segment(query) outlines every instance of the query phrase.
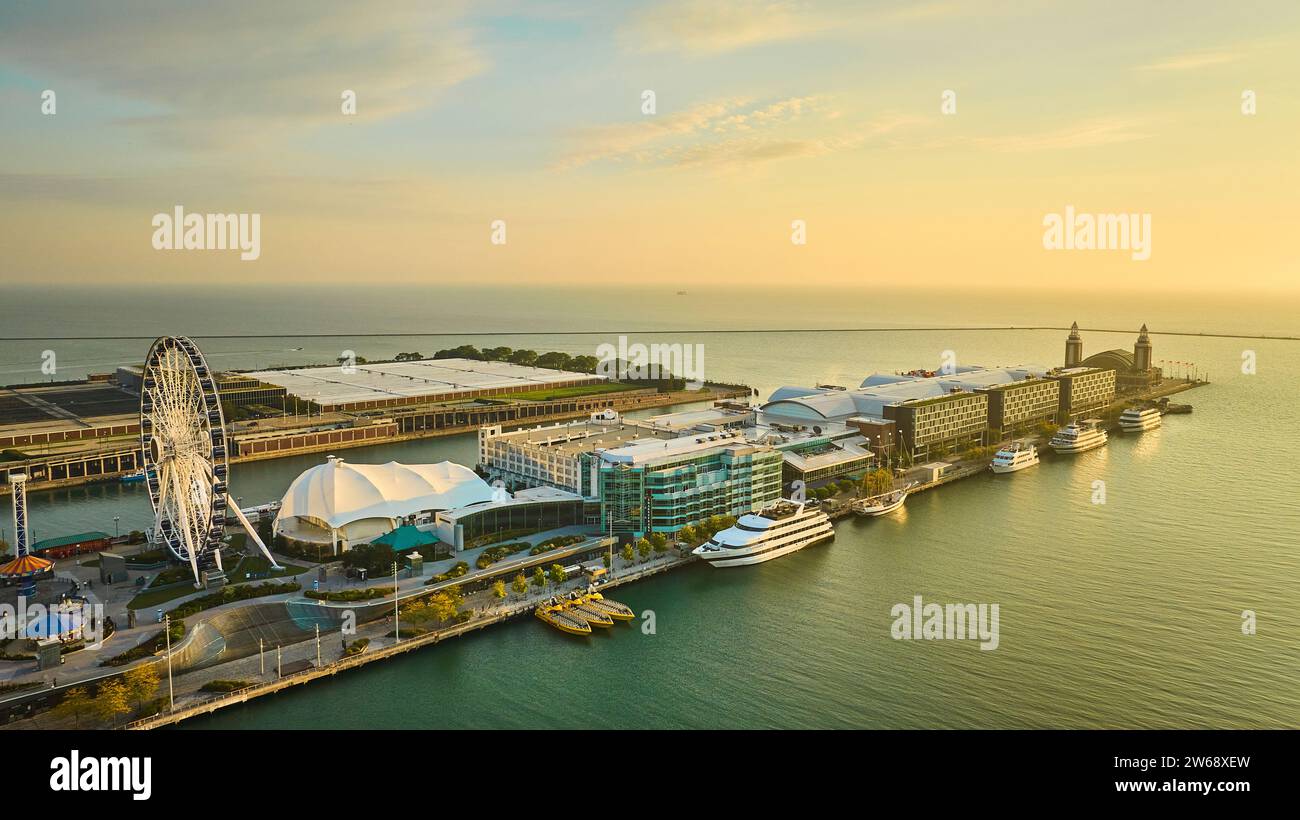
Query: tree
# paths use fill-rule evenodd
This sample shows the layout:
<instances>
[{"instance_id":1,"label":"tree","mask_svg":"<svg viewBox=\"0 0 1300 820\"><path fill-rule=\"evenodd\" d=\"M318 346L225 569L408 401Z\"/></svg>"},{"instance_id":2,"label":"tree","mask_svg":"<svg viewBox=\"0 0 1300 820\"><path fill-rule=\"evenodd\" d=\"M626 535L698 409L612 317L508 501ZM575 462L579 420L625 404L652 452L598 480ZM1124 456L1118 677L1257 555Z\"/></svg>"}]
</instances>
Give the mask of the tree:
<instances>
[{"instance_id":1,"label":"tree","mask_svg":"<svg viewBox=\"0 0 1300 820\"><path fill-rule=\"evenodd\" d=\"M637 550L642 561L646 561L651 553L652 547L650 541L643 537L637 540Z\"/></svg>"},{"instance_id":2,"label":"tree","mask_svg":"<svg viewBox=\"0 0 1300 820\"><path fill-rule=\"evenodd\" d=\"M557 585L564 583L566 579L566 574L564 568L559 563L551 565L550 576L552 582Z\"/></svg>"},{"instance_id":3,"label":"tree","mask_svg":"<svg viewBox=\"0 0 1300 820\"><path fill-rule=\"evenodd\" d=\"M507 596L507 592L505 582L502 580L496 580L492 586L493 595L499 600L505 599Z\"/></svg>"},{"instance_id":4,"label":"tree","mask_svg":"<svg viewBox=\"0 0 1300 820\"><path fill-rule=\"evenodd\" d=\"M869 496L876 496L890 491L893 486L893 477L890 471L884 468L880 468L866 475L863 481L863 491Z\"/></svg>"},{"instance_id":5,"label":"tree","mask_svg":"<svg viewBox=\"0 0 1300 820\"><path fill-rule=\"evenodd\" d=\"M510 363L526 366L533 366L539 357L536 351L524 349L525 350L515 350L511 355L509 359Z\"/></svg>"},{"instance_id":6,"label":"tree","mask_svg":"<svg viewBox=\"0 0 1300 820\"><path fill-rule=\"evenodd\" d=\"M571 357L567 354L556 351L552 351L539 356L535 362L535 366L543 368L559 370L567 370L571 368Z\"/></svg>"},{"instance_id":7,"label":"tree","mask_svg":"<svg viewBox=\"0 0 1300 820\"><path fill-rule=\"evenodd\" d=\"M699 539L696 527L692 525L686 525L679 530L678 535L679 540L689 545L694 545Z\"/></svg>"},{"instance_id":8,"label":"tree","mask_svg":"<svg viewBox=\"0 0 1300 820\"><path fill-rule=\"evenodd\" d=\"M654 533L651 538L651 542L655 553L660 554L666 553L668 546L668 538L662 533Z\"/></svg>"},{"instance_id":9,"label":"tree","mask_svg":"<svg viewBox=\"0 0 1300 820\"><path fill-rule=\"evenodd\" d=\"M604 553L606 554L602 554L602 562L605 568L608 569L611 567L611 557L609 553Z\"/></svg>"},{"instance_id":10,"label":"tree","mask_svg":"<svg viewBox=\"0 0 1300 820\"><path fill-rule=\"evenodd\" d=\"M513 579L512 588L515 593L522 596L527 593L527 580L524 574L521 572Z\"/></svg>"},{"instance_id":11,"label":"tree","mask_svg":"<svg viewBox=\"0 0 1300 820\"><path fill-rule=\"evenodd\" d=\"M89 715L97 713L98 709L86 686L76 686L66 691L62 699L52 712L57 716L64 717L72 717L74 721L74 726L78 726L82 715Z\"/></svg>"},{"instance_id":12,"label":"tree","mask_svg":"<svg viewBox=\"0 0 1300 820\"><path fill-rule=\"evenodd\" d=\"M630 563L634 561L635 555L633 547L631 543L625 544L621 552L621 556L625 562Z\"/></svg>"},{"instance_id":13,"label":"tree","mask_svg":"<svg viewBox=\"0 0 1300 820\"><path fill-rule=\"evenodd\" d=\"M458 596L450 595L450 589L436 593L429 598L429 608L434 617L440 622L450 620L457 615L459 607Z\"/></svg>"},{"instance_id":14,"label":"tree","mask_svg":"<svg viewBox=\"0 0 1300 820\"><path fill-rule=\"evenodd\" d=\"M477 347L467 344L450 349L445 349L437 351L434 356L435 359L460 358L475 360L483 360L484 355Z\"/></svg>"},{"instance_id":15,"label":"tree","mask_svg":"<svg viewBox=\"0 0 1300 820\"><path fill-rule=\"evenodd\" d=\"M514 352L510 347L502 346L497 347L486 348L482 351L486 360L491 361L508 361Z\"/></svg>"},{"instance_id":16,"label":"tree","mask_svg":"<svg viewBox=\"0 0 1300 820\"><path fill-rule=\"evenodd\" d=\"M545 586L546 582L545 571L539 566L535 568L532 581L534 585L540 588Z\"/></svg>"},{"instance_id":17,"label":"tree","mask_svg":"<svg viewBox=\"0 0 1300 820\"><path fill-rule=\"evenodd\" d=\"M595 373L599 361L596 356L583 355L573 357L570 363L570 369L577 372L586 373Z\"/></svg>"},{"instance_id":18,"label":"tree","mask_svg":"<svg viewBox=\"0 0 1300 820\"><path fill-rule=\"evenodd\" d=\"M127 687L119 678L114 678L101 683L93 700L96 714L106 723L113 723L118 715L128 713L131 709Z\"/></svg>"},{"instance_id":19,"label":"tree","mask_svg":"<svg viewBox=\"0 0 1300 820\"><path fill-rule=\"evenodd\" d=\"M134 703L137 710L143 707L145 701L151 699L157 691L161 681L160 674L157 663L147 663L128 670L121 678L129 701Z\"/></svg>"}]
</instances>

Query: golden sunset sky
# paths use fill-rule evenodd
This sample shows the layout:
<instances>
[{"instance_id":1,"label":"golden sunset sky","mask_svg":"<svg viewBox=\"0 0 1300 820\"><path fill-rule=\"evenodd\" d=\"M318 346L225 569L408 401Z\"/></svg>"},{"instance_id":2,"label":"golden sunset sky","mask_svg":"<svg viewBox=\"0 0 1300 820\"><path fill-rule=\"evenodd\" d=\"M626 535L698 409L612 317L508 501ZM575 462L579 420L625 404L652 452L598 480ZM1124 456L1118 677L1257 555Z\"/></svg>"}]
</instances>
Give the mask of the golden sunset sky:
<instances>
[{"instance_id":1,"label":"golden sunset sky","mask_svg":"<svg viewBox=\"0 0 1300 820\"><path fill-rule=\"evenodd\" d=\"M1300 290L1300 258L1293 240L1300 208L1300 3L967 1L562 3L326 2L8 3L0 11L0 217L4 239L0 284L196 282L211 275L236 284L283 282L440 284L891 285L927 287L1049 288L1077 281L1124 289ZM153 250L151 218L178 205L189 212L261 213L261 257L241 263L237 252ZM1044 251L1042 219L1067 207L1086 213L1149 213L1152 221L1152 258L1140 263L1122 251ZM506 245L490 243L492 221L506 220ZM340 112L343 90L356 91L357 115ZM807 245L789 241L796 218L807 223ZM56 114L41 113L45 89L56 92ZM956 114L941 114L941 96L956 93ZM644 90L655 91L656 113L642 114ZM1255 92L1256 114L1241 112L1246 90Z\"/></svg>"}]
</instances>

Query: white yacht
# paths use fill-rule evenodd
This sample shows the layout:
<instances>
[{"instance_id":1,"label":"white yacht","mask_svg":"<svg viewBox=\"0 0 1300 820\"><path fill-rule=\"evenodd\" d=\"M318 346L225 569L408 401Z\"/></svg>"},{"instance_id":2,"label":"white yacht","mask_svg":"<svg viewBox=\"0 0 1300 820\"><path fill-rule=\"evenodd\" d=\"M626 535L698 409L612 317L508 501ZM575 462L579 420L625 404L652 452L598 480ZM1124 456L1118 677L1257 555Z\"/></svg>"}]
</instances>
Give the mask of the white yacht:
<instances>
[{"instance_id":1,"label":"white yacht","mask_svg":"<svg viewBox=\"0 0 1300 820\"><path fill-rule=\"evenodd\" d=\"M1002 474L1015 472L1039 464L1039 459L1036 446L1020 441L1016 441L998 450L991 461L990 468L994 473Z\"/></svg>"},{"instance_id":2,"label":"white yacht","mask_svg":"<svg viewBox=\"0 0 1300 820\"><path fill-rule=\"evenodd\" d=\"M1121 430L1128 432L1141 432L1159 427L1162 422L1161 412L1155 408L1129 408L1122 413L1118 421Z\"/></svg>"},{"instance_id":3,"label":"white yacht","mask_svg":"<svg viewBox=\"0 0 1300 820\"><path fill-rule=\"evenodd\" d=\"M1106 445L1109 435L1099 427L1099 420L1093 419L1073 422L1060 430L1049 442L1049 444L1057 453L1070 454L1083 452Z\"/></svg>"},{"instance_id":4,"label":"white yacht","mask_svg":"<svg viewBox=\"0 0 1300 820\"><path fill-rule=\"evenodd\" d=\"M783 500L757 513L747 514L740 517L735 525L719 532L711 539L693 550L693 554L714 566L723 567L757 564L795 551L810 545L833 539L834 530L829 518L818 506Z\"/></svg>"}]
</instances>

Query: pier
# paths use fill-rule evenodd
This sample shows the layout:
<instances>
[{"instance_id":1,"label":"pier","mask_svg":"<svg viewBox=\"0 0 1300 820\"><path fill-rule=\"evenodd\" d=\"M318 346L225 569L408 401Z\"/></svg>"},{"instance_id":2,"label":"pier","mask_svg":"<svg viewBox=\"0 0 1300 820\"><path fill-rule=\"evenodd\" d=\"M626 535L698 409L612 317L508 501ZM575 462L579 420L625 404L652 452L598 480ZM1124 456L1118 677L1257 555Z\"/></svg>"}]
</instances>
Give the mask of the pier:
<instances>
[{"instance_id":1,"label":"pier","mask_svg":"<svg viewBox=\"0 0 1300 820\"><path fill-rule=\"evenodd\" d=\"M370 645L358 655L339 657L318 667L312 663L306 668L269 681L222 694L163 713L133 721L121 728L136 730L161 728L344 672L441 643L527 614L559 591L546 591L540 595L506 603L492 610L476 614L466 622L437 629L421 635L397 639L383 636L370 636ZM685 566L698 560L689 552L678 554L666 553L645 563L625 566L597 588L601 592ZM284 648L282 659L312 661L315 651L315 642L308 640ZM510 566L480 572L434 586L418 595L429 594L444 586L518 571L518 567ZM549 564L564 556L543 554L537 558ZM591 549L589 543L566 551L571 554ZM243 662L247 663L257 658L244 658ZM378 641L386 642L376 648Z\"/></svg>"}]
</instances>

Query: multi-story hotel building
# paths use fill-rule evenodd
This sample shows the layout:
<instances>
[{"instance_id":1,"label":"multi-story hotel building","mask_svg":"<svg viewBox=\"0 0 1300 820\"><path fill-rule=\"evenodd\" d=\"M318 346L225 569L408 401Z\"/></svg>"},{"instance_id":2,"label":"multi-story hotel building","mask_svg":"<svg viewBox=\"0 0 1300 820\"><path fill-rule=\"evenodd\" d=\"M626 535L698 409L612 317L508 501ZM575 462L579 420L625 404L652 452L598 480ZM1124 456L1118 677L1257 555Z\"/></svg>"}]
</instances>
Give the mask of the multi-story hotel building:
<instances>
[{"instance_id":1,"label":"multi-story hotel building","mask_svg":"<svg viewBox=\"0 0 1300 820\"><path fill-rule=\"evenodd\" d=\"M1059 398L1061 382L1055 379L1030 377L1024 380L977 389L988 396L988 426L991 436L999 440L1011 435L1026 432L1036 424L1056 422L1059 412Z\"/></svg>"},{"instance_id":2,"label":"multi-story hotel building","mask_svg":"<svg viewBox=\"0 0 1300 820\"><path fill-rule=\"evenodd\" d=\"M1114 400L1116 388L1116 371L1112 369L1080 366L1052 371L1047 377L1059 381L1058 410L1057 422L1064 424L1105 410Z\"/></svg>"},{"instance_id":3,"label":"multi-story hotel building","mask_svg":"<svg viewBox=\"0 0 1300 820\"><path fill-rule=\"evenodd\" d=\"M883 407L884 417L895 421L901 448L915 459L926 459L940 451L949 451L982 444L988 424L989 396L982 392L957 391L939 396L905 401Z\"/></svg>"}]
</instances>

